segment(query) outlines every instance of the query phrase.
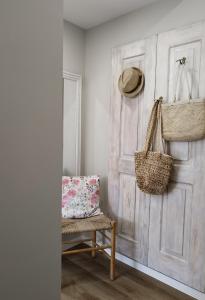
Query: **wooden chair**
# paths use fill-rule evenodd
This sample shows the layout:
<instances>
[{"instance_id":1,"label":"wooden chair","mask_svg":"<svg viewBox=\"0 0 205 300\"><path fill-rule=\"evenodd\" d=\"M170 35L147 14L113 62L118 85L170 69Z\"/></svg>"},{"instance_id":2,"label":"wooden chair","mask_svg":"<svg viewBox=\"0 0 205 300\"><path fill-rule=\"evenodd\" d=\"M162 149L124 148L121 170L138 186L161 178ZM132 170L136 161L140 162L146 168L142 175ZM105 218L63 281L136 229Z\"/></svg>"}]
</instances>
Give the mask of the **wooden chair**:
<instances>
[{"instance_id":1,"label":"wooden chair","mask_svg":"<svg viewBox=\"0 0 205 300\"><path fill-rule=\"evenodd\" d=\"M91 247L87 246L89 247L79 249L63 250L62 255L78 254L84 252L91 252L92 257L95 257L96 252L101 252L110 258L110 279L113 280L115 279L115 255L116 233L116 222L110 219L103 214L101 215L95 216L83 219L62 219L62 232L63 238L67 237L70 235L75 233L92 232L92 238L88 239L81 240L75 241L67 241L63 240L62 242L65 246L65 244L71 244L78 243L91 242ZM98 231L110 242L106 244L100 245L96 242L96 233ZM111 230L111 238L105 234L104 230ZM111 249L111 254L109 255L104 249Z\"/></svg>"}]
</instances>

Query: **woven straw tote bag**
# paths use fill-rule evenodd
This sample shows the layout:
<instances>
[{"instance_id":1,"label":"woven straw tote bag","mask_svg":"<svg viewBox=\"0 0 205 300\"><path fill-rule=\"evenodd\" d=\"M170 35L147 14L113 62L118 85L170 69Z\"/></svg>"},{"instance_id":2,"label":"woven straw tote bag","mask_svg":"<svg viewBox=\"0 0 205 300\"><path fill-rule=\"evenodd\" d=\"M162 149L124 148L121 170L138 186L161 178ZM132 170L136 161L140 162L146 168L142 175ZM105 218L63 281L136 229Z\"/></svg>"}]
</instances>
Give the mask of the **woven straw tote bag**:
<instances>
[{"instance_id":1,"label":"woven straw tote bag","mask_svg":"<svg viewBox=\"0 0 205 300\"><path fill-rule=\"evenodd\" d=\"M170 156L164 153L164 147L162 138L161 125L161 99L156 100L153 107L148 125L145 143L143 151L135 153L135 166L136 178L138 186L140 190L146 193L158 195L163 193L166 189L170 178L173 162L173 158ZM155 137L157 140L157 152L152 151L153 144ZM161 146L163 150L163 153L159 151Z\"/></svg>"},{"instance_id":2,"label":"woven straw tote bag","mask_svg":"<svg viewBox=\"0 0 205 300\"><path fill-rule=\"evenodd\" d=\"M162 104L162 124L163 138L168 141L192 141L204 138L205 136L205 99L191 99L191 93L189 88L188 73L184 65L178 67L178 72L177 72L175 89L174 94L174 100L171 104L167 103ZM181 76L183 71L185 72L186 84L188 88L189 96L187 101L176 101L177 85L180 89ZM181 67L181 72L179 71Z\"/></svg>"}]
</instances>

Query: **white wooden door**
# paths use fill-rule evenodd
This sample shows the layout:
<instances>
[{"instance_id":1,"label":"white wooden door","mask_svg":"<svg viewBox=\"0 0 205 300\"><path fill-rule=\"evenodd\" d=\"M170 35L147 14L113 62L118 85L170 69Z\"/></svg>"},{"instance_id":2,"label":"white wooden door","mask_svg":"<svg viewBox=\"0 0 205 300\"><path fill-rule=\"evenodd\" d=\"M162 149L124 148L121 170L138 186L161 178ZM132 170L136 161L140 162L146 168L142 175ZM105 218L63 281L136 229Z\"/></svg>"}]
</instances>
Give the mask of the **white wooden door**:
<instances>
[{"instance_id":1,"label":"white wooden door","mask_svg":"<svg viewBox=\"0 0 205 300\"><path fill-rule=\"evenodd\" d=\"M169 144L169 151L175 157L172 181L167 192L162 196L152 196L150 203L150 220L148 265L153 268L188 285L201 291L205 291L205 140L191 142L173 142ZM162 96L168 101L172 101L174 87L176 76L175 76L179 58L186 57L186 63L189 70L189 83L191 87L192 98L205 97L205 25L203 22L190 27L163 33L158 36L157 58L156 81L156 97ZM187 98L187 88L185 86L179 91L181 100Z\"/></svg>"},{"instance_id":2,"label":"white wooden door","mask_svg":"<svg viewBox=\"0 0 205 300\"><path fill-rule=\"evenodd\" d=\"M140 192L136 184L134 165L134 153L137 149L141 149L143 144L148 114L150 107L154 98L155 80L156 52L156 36L120 47L113 50L113 92L111 100L111 109L110 113L111 119L110 150L109 173L109 197L108 210L114 217L118 219L118 228L117 251L127 256L143 263L147 266L148 241L149 213L150 197ZM118 89L118 79L123 69L132 66L140 68L145 73L145 88L143 93L133 99L122 97Z\"/></svg>"}]
</instances>

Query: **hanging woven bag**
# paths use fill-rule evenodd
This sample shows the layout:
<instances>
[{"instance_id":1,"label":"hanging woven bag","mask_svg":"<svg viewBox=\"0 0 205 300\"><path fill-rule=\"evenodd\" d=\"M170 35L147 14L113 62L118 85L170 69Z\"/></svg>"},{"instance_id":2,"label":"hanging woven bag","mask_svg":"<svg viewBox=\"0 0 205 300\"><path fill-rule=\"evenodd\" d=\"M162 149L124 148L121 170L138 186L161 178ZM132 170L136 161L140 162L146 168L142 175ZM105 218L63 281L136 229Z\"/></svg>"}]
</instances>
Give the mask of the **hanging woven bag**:
<instances>
[{"instance_id":1,"label":"hanging woven bag","mask_svg":"<svg viewBox=\"0 0 205 300\"><path fill-rule=\"evenodd\" d=\"M191 99L191 92L189 87L188 72L184 63L183 65L179 65L177 74L176 75L176 81L174 93L174 99L172 103L166 103L162 104L162 126L163 138L168 141L192 141L201 139L205 137L205 99ZM184 70L184 73L186 84L188 88L188 99L185 101L177 101L177 85L180 91L181 76Z\"/></svg>"},{"instance_id":2,"label":"hanging woven bag","mask_svg":"<svg viewBox=\"0 0 205 300\"><path fill-rule=\"evenodd\" d=\"M140 190L146 193L158 195L159 194L163 194L167 187L170 177L173 163L173 159L170 155L164 154L164 146L162 138L161 119L161 98L158 100L156 100L153 107L148 125L145 143L143 151L135 153L135 168L137 184ZM157 139L157 151L152 151L154 144L154 139ZM160 148L163 150L160 153Z\"/></svg>"}]
</instances>

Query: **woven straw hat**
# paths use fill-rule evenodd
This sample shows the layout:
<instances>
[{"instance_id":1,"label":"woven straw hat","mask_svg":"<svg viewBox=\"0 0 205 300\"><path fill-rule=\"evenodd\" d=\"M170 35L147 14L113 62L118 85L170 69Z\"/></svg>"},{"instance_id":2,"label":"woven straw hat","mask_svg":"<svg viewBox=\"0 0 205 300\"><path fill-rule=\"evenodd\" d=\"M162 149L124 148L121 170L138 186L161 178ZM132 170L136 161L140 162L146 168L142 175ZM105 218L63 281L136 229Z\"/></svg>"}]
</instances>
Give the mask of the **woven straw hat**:
<instances>
[{"instance_id":1,"label":"woven straw hat","mask_svg":"<svg viewBox=\"0 0 205 300\"><path fill-rule=\"evenodd\" d=\"M130 67L130 68L125 69L121 75L120 76L118 82L118 86L120 91L122 95L129 98L133 98L137 96L143 88L144 86L144 82L145 80L143 72L138 68L134 67Z\"/></svg>"}]
</instances>

